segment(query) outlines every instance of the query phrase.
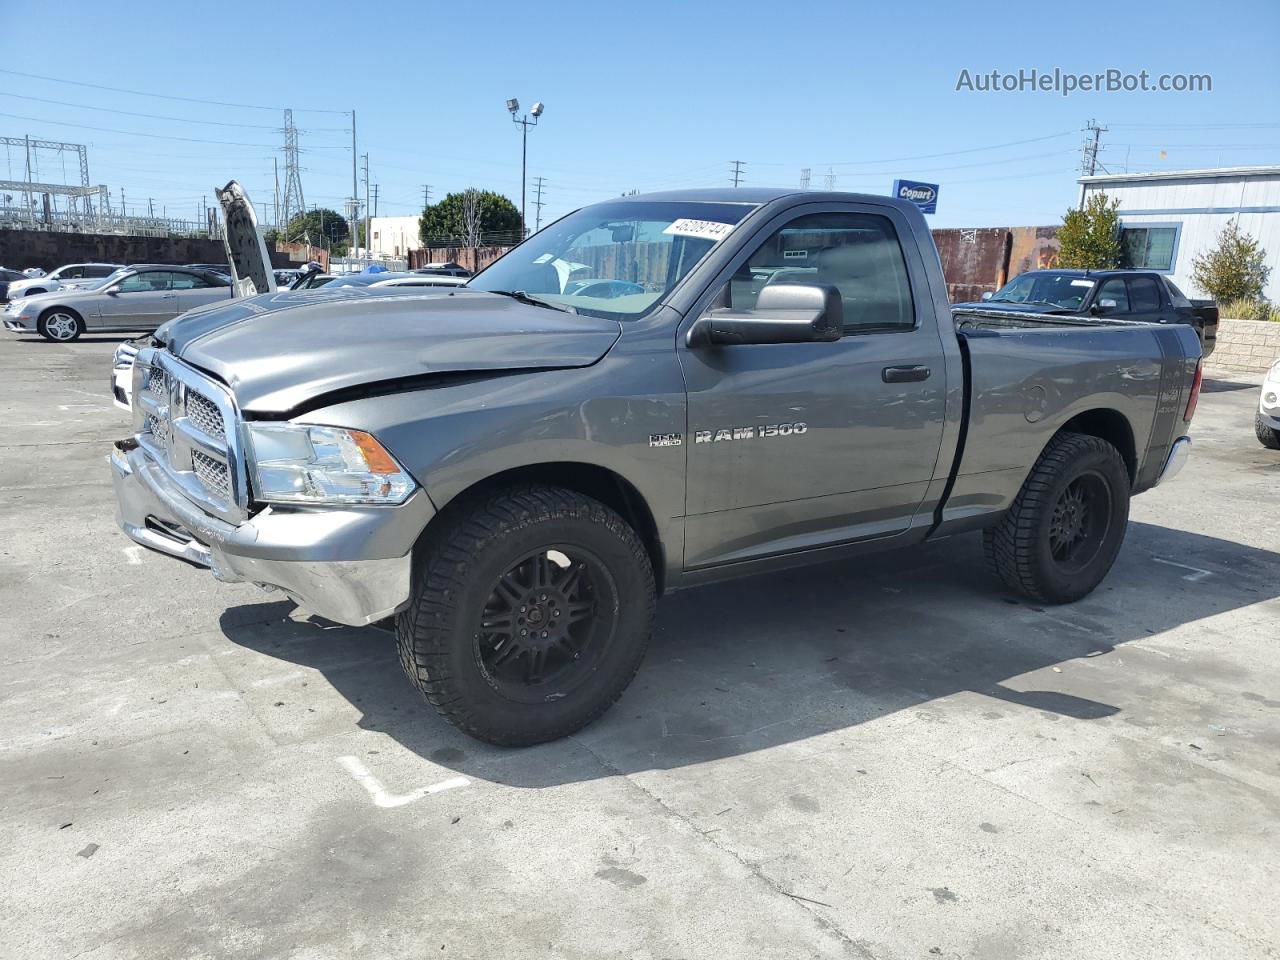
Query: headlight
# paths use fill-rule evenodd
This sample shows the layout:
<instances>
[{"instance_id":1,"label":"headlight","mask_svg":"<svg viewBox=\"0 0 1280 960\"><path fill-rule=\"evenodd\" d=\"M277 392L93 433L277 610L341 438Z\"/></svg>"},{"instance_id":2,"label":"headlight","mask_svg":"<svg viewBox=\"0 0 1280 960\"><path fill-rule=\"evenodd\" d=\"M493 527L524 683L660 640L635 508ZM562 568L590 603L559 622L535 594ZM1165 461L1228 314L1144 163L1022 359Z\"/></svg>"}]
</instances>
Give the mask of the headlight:
<instances>
[{"instance_id":1,"label":"headlight","mask_svg":"<svg viewBox=\"0 0 1280 960\"><path fill-rule=\"evenodd\" d=\"M330 427L283 423L247 423L245 428L255 495L258 499L269 502L304 503L399 504L414 490L414 481L376 439L366 432Z\"/></svg>"}]
</instances>

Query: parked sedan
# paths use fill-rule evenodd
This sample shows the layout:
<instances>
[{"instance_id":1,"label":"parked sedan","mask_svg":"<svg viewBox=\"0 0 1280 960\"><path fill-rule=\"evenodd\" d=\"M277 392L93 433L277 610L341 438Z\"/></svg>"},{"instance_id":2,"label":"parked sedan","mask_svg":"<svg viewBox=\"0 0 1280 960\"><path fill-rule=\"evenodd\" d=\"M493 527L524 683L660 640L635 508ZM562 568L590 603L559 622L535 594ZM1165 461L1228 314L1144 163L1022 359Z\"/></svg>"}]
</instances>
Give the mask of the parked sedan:
<instances>
[{"instance_id":1,"label":"parked sedan","mask_svg":"<svg viewBox=\"0 0 1280 960\"><path fill-rule=\"evenodd\" d=\"M48 274L41 274L34 277L25 277L10 284L8 292L9 300L27 296L34 296L62 289L86 286L93 281L107 277L120 268L120 264L94 263L77 263L63 266Z\"/></svg>"},{"instance_id":2,"label":"parked sedan","mask_svg":"<svg viewBox=\"0 0 1280 960\"><path fill-rule=\"evenodd\" d=\"M26 297L9 303L2 314L5 329L20 334L38 334L53 342L72 342L86 332L149 331L181 313L220 300L232 298L233 292L229 279L212 271L172 266L154 266L119 271L89 287Z\"/></svg>"},{"instance_id":3,"label":"parked sedan","mask_svg":"<svg viewBox=\"0 0 1280 960\"><path fill-rule=\"evenodd\" d=\"M1255 415L1255 431L1258 441L1269 449L1280 450L1280 358L1270 368L1264 380L1259 401L1258 409Z\"/></svg>"}]
</instances>

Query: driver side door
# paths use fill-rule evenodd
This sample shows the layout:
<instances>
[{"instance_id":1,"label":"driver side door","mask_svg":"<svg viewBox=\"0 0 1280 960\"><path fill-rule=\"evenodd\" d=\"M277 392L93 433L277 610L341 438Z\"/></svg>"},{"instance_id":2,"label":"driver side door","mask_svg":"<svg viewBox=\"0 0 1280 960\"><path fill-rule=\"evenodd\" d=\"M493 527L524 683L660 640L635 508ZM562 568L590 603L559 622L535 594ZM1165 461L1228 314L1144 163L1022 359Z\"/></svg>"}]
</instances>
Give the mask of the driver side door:
<instances>
[{"instance_id":1,"label":"driver side door","mask_svg":"<svg viewBox=\"0 0 1280 960\"><path fill-rule=\"evenodd\" d=\"M179 313L177 294L172 289L172 273L168 271L144 271L124 277L99 298L100 317L97 326L101 329L140 330L153 329Z\"/></svg>"},{"instance_id":2,"label":"driver side door","mask_svg":"<svg viewBox=\"0 0 1280 960\"><path fill-rule=\"evenodd\" d=\"M773 282L836 286L843 304L844 334L839 341L689 346L683 335L678 341L688 400L687 486L685 567L694 569L847 542L900 535L910 528L936 470L944 427L946 382L943 348L936 326L917 317L933 308L916 247L901 245L899 235L911 238L910 228L895 209L861 204L822 205L821 212L794 215L770 229L753 251L730 268L712 302L736 312L752 310L762 288Z\"/></svg>"}]
</instances>

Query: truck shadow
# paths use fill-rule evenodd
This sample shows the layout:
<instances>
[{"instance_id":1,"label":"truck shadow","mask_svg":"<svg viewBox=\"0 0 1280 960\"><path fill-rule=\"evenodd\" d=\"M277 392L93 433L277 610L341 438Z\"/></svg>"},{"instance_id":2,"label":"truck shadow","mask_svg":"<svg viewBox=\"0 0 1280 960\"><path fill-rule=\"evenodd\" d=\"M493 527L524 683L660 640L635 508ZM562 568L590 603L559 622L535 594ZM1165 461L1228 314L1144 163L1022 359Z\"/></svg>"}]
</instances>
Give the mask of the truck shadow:
<instances>
[{"instance_id":1,"label":"truck shadow","mask_svg":"<svg viewBox=\"0 0 1280 960\"><path fill-rule=\"evenodd\" d=\"M293 609L289 602L256 607L276 623L271 629L241 608L228 609L220 622L227 637L244 648L318 670L337 692L362 711L360 728L380 731L435 765L476 778L521 787L546 786L650 769L668 769L770 748L913 709L929 720L930 702L973 693L991 700L987 718L1025 708L1086 723L1130 711L1146 712L1152 693L1130 673L1104 670L1028 675L1077 658L1108 658L1119 645L1280 595L1280 554L1220 539L1134 522L1116 567L1093 596L1070 606L1045 608L1009 597L982 568L980 543L972 535L912 550L700 588L672 595L662 602L649 655L630 689L603 719L569 739L524 750L498 749L471 739L438 718L402 675L392 635L384 630L342 628L280 619ZM1151 653L1151 669L1173 682L1223 668L1199 657L1193 645L1177 657ZM1144 654L1137 650L1125 654L1133 663Z\"/></svg>"}]
</instances>

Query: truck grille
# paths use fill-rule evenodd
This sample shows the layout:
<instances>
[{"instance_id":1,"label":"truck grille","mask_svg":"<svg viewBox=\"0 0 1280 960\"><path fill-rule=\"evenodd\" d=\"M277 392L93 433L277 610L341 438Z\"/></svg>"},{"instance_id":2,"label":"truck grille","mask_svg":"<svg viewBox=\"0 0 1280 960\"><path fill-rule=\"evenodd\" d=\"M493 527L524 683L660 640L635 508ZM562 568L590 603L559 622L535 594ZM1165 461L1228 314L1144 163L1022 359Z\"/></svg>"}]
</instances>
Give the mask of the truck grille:
<instances>
[{"instance_id":1,"label":"truck grille","mask_svg":"<svg viewBox=\"0 0 1280 960\"><path fill-rule=\"evenodd\" d=\"M180 485L186 497L215 515L237 522L245 517L247 490L236 430L236 410L230 394L222 385L160 350L144 350L138 355L135 383L140 388L138 410L141 415L139 442L152 460Z\"/></svg>"}]
</instances>

